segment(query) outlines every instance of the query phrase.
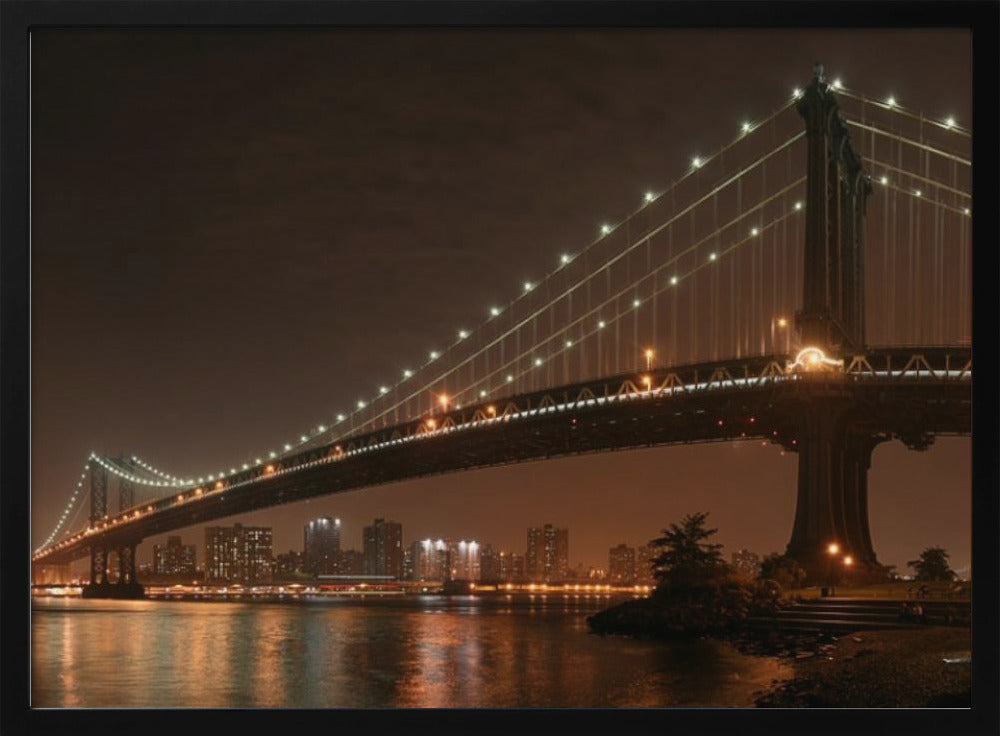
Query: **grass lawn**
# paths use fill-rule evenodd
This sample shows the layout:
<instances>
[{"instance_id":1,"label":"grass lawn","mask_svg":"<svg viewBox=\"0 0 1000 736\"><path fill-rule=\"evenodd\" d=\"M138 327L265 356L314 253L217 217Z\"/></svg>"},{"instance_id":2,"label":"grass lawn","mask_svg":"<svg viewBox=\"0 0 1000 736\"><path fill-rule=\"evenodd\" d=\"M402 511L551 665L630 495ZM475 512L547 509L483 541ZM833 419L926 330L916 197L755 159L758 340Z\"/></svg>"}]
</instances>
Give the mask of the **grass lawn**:
<instances>
[{"instance_id":1,"label":"grass lawn","mask_svg":"<svg viewBox=\"0 0 1000 736\"><path fill-rule=\"evenodd\" d=\"M903 600L916 597L917 589L922 585L926 585L928 589L925 599L932 599L966 601L970 600L971 583L963 583L963 590L959 593L952 592L952 583L939 582L921 583L910 581L901 581L855 586L844 584L835 586L835 597L875 598ZM807 599L821 597L821 586L813 586L787 591L788 596Z\"/></svg>"}]
</instances>

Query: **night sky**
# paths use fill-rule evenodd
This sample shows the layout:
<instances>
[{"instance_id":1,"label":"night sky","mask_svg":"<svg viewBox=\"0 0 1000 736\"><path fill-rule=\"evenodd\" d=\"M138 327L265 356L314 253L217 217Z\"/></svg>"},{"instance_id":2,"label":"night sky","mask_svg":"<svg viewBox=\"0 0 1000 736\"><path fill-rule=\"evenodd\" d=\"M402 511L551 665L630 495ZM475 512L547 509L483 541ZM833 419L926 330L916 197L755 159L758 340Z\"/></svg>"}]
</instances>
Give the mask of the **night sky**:
<instances>
[{"instance_id":1,"label":"night sky","mask_svg":"<svg viewBox=\"0 0 1000 736\"><path fill-rule=\"evenodd\" d=\"M481 323L491 302L509 302L524 281L548 273L560 253L591 243L599 223L633 211L648 188L662 187L682 173L692 155L729 142L743 119L768 114L808 81L817 59L849 86L871 95L894 95L904 106L971 126L971 44L965 31L780 32L766 31L316 30L292 31L36 31L32 32L31 407L33 547L46 538L74 487L89 452L135 454L172 474L195 476L236 465L347 409L463 327ZM276 553L301 548L303 523L323 514L342 518L344 547L360 548L362 527L378 516L401 521L405 544L428 536L473 539L523 553L527 527L550 522L570 529L570 563L605 567L610 546L643 544L686 513L705 510L726 550L783 551L792 529L797 458L753 442L660 448L564 459L443 476L325 497L230 519L274 527ZM927 453L908 451L898 441L877 448L869 480L872 540L880 561L901 569L926 546L944 545L956 570L970 563L970 439L941 437ZM186 543L204 544L201 526L180 531ZM140 547L140 561L151 558L152 537Z\"/></svg>"}]
</instances>

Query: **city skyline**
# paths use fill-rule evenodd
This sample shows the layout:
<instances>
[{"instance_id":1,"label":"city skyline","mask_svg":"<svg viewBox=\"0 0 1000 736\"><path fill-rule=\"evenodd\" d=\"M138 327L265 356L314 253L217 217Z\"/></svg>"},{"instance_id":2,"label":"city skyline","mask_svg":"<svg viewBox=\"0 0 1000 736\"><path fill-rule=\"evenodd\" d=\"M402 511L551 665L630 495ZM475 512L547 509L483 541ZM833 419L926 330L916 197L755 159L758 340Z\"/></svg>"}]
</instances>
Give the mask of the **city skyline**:
<instances>
[{"instance_id":1,"label":"city skyline","mask_svg":"<svg viewBox=\"0 0 1000 736\"><path fill-rule=\"evenodd\" d=\"M79 459L96 450L132 452L178 474L242 462L249 451L292 436L360 396L488 307L551 266L558 253L588 242L599 222L630 210L645 187L662 185L696 153L728 137L741 119L766 114L804 80L816 58L849 81L863 77L873 94L893 93L914 108L970 120L968 41L961 32L775 33L767 59L750 58L760 36L749 30L724 34L735 50L748 53L747 79L728 79L721 65L663 79L661 71L712 35L708 32L605 32L364 33L246 36L235 33L151 33L85 32L68 39L42 30L33 44L37 62L34 270L33 544L53 528ZM482 539L513 548L528 503L536 520L561 518L581 542L580 562L602 565L610 544L647 541L685 513L706 510L727 550L746 547L764 554L783 551L792 525L796 458L773 445L726 443L576 457L394 484L225 519L275 528L275 549L289 549L300 516L334 515L355 527L378 516L400 520L420 539L484 522ZM870 476L870 516L878 558L902 571L923 547L941 544L960 568L970 563L969 439L941 438L924 454L893 444L876 449ZM383 94L397 69L379 44L390 37L427 64L407 78L417 91L394 107ZM650 101L667 84L693 102L681 115L648 101L633 110L623 95ZM254 74L262 48L284 58L283 74ZM503 79L481 80L495 54L514 54ZM488 284L453 297L425 286L436 282ZM545 112L518 117L502 107L549 98ZM65 371L62 358L94 345L94 362ZM336 94L325 88L315 67L342 80ZM101 181L87 178L98 160L115 166ZM620 131L624 142L601 151L609 125ZM553 80L533 80L531 70L552 62ZM262 133L241 123L249 115L272 122ZM372 152L362 168L351 162L354 149ZM963 489L950 499L932 493L940 485ZM111 100L119 115L109 125L104 111ZM456 71L455 59L476 61L467 72ZM149 559L152 537L139 547L139 559ZM373 117L385 123L371 131L358 126ZM609 541L600 533L610 521L618 527ZM106 420L64 423L65 415ZM406 177L395 171L399 157L408 162ZM439 78L453 79L455 90L440 89ZM575 120L570 136L560 120Z\"/></svg>"}]
</instances>

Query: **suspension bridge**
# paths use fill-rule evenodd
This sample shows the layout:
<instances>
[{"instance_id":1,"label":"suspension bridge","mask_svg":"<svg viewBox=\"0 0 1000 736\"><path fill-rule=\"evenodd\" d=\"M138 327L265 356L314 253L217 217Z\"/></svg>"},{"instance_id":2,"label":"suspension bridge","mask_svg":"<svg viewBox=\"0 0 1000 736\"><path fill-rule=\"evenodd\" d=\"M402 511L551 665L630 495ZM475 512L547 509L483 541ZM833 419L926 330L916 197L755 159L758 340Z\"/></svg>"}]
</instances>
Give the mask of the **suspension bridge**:
<instances>
[{"instance_id":1,"label":"suspension bridge","mask_svg":"<svg viewBox=\"0 0 1000 736\"><path fill-rule=\"evenodd\" d=\"M54 565L90 557L89 596L142 595L136 576L135 549L144 538L269 506L429 475L584 453L680 443L750 440L775 443L798 455L797 505L787 552L816 574L825 569L827 544L837 542L863 569L879 569L869 530L867 474L874 447L898 439L914 450L926 449L938 435L971 432L971 133L952 119L930 118L889 98L873 98L826 77L818 64L809 85L793 91L772 114L744 122L731 141L691 160L687 170L660 190L647 192L635 212L600 227L593 241L559 257L545 277L523 283L507 304L488 305L480 318L346 408L296 437L195 475L173 474L137 457L90 453L53 531L32 554L33 566ZM118 580L108 581L109 555L118 555ZM112 508L112 478L117 484L117 510Z\"/></svg>"}]
</instances>

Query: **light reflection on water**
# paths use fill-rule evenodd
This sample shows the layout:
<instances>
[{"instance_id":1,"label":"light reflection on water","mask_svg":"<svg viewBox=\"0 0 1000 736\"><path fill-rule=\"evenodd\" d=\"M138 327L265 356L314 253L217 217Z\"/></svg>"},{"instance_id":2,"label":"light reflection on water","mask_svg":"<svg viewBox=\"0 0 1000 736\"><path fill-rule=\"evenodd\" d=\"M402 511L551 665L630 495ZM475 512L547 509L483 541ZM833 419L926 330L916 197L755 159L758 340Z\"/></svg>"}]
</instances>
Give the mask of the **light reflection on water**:
<instances>
[{"instance_id":1,"label":"light reflection on water","mask_svg":"<svg viewBox=\"0 0 1000 736\"><path fill-rule=\"evenodd\" d=\"M725 644L706 640L665 644L589 634L584 617L608 604L608 600L539 599L411 596L391 599L301 601L292 603L35 599L32 614L32 707L289 707L293 708L496 707L721 707L752 705L754 693L791 674L790 666L775 659L743 656Z\"/></svg>"}]
</instances>

